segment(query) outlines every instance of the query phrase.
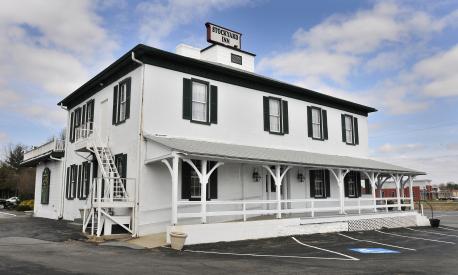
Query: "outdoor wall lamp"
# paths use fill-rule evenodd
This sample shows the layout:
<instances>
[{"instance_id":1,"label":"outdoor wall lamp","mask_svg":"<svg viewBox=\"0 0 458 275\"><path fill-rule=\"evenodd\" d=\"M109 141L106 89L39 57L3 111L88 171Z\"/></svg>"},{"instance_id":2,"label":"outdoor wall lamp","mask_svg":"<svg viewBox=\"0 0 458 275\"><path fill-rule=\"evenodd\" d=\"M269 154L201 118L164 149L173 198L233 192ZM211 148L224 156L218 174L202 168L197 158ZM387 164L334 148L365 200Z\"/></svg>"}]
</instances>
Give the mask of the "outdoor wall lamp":
<instances>
[{"instance_id":1,"label":"outdoor wall lamp","mask_svg":"<svg viewBox=\"0 0 458 275\"><path fill-rule=\"evenodd\" d=\"M297 177L298 181L302 183L303 182L305 182L305 178L302 172L298 172Z\"/></svg>"},{"instance_id":2,"label":"outdoor wall lamp","mask_svg":"<svg viewBox=\"0 0 458 275\"><path fill-rule=\"evenodd\" d=\"M261 177L259 173L257 168L254 168L254 170L252 176L252 177L255 182L259 182L261 178Z\"/></svg>"}]
</instances>

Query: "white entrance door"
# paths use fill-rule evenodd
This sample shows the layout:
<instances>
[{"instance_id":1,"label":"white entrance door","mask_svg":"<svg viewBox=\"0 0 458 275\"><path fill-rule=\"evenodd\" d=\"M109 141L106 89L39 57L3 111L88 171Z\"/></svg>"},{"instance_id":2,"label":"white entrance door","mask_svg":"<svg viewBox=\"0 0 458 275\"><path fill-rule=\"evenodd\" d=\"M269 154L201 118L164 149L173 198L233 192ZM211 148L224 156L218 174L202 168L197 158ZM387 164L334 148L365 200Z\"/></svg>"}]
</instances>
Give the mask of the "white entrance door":
<instances>
[{"instance_id":1,"label":"white entrance door","mask_svg":"<svg viewBox=\"0 0 458 275\"><path fill-rule=\"evenodd\" d=\"M103 142L108 142L109 130L109 125L110 121L109 114L109 108L108 99L104 99L100 104L100 113L99 124L100 128L98 132L100 137Z\"/></svg>"}]
</instances>

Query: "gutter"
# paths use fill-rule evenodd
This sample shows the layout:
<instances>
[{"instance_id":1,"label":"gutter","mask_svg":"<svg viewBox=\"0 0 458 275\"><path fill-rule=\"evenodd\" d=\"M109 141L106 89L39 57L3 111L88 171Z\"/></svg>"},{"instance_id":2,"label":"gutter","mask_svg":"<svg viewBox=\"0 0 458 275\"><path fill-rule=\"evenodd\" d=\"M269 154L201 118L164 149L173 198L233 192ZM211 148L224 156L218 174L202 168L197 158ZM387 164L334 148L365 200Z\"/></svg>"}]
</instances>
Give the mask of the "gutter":
<instances>
[{"instance_id":1,"label":"gutter","mask_svg":"<svg viewBox=\"0 0 458 275\"><path fill-rule=\"evenodd\" d=\"M133 218L134 222L134 231L133 233L134 237L138 237L139 231L138 227L139 225L139 199L141 180L142 172L143 168L142 157L143 148L142 143L144 139L143 134L143 118L144 96L144 83L145 69L145 65L142 61L138 60L135 56L135 52L133 50L131 53L131 59L142 66L141 81L141 93L139 113L139 125L138 127L139 131L138 135L137 154L138 161L137 162L137 176L135 200L135 213Z\"/></svg>"},{"instance_id":2,"label":"gutter","mask_svg":"<svg viewBox=\"0 0 458 275\"><path fill-rule=\"evenodd\" d=\"M64 156L63 160L61 159L62 182L61 192L60 196L59 209L58 219L62 219L63 218L64 208L64 200L65 196L66 188L65 180L67 176L66 173L67 173L67 169L65 169L67 161L67 158L68 154L67 154L69 135L69 131L68 127L66 127L65 139ZM61 103L59 105L63 110L67 111L67 125L68 126L68 108Z\"/></svg>"}]
</instances>

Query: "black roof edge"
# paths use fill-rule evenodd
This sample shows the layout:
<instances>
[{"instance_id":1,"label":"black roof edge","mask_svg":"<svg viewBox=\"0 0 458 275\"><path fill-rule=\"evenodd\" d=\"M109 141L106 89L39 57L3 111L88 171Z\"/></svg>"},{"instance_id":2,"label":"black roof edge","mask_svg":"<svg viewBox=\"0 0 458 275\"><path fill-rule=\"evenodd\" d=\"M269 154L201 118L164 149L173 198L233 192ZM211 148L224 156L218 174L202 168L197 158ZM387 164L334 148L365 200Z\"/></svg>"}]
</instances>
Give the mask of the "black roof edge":
<instances>
[{"instance_id":1,"label":"black roof edge","mask_svg":"<svg viewBox=\"0 0 458 275\"><path fill-rule=\"evenodd\" d=\"M354 111L365 116L369 113L378 111L375 108L324 94L308 89L262 76L252 73L230 68L165 51L142 44L138 44L105 69L62 100L57 104L69 107L77 105L71 102L79 101L94 94L117 79L140 66L141 65L131 60L131 53L134 52L136 58L147 64L162 66L166 65L170 68L179 71L184 71L183 65L187 65L190 67L195 67L198 72L211 72L220 75L225 75L237 79L242 83L249 83L256 86L260 90L268 85L271 91L266 92L281 91L287 91L289 96L294 98L301 97L306 97L309 102L350 111Z\"/></svg>"},{"instance_id":2,"label":"black roof edge","mask_svg":"<svg viewBox=\"0 0 458 275\"><path fill-rule=\"evenodd\" d=\"M246 51L233 47L228 46L221 43L211 42L214 43L210 45L199 51L202 52L203 52L217 45L233 50L239 52L250 55L254 57L256 56L256 54Z\"/></svg>"}]
</instances>

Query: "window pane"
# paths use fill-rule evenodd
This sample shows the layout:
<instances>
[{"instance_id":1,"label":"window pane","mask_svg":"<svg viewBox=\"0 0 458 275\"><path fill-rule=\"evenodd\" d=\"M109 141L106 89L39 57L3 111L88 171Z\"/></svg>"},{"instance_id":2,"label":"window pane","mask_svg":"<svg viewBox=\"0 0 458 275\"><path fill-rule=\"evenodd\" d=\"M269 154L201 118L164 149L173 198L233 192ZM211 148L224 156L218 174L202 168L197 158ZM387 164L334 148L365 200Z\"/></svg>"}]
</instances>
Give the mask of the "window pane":
<instances>
[{"instance_id":1,"label":"window pane","mask_svg":"<svg viewBox=\"0 0 458 275\"><path fill-rule=\"evenodd\" d=\"M275 99L270 99L269 102L269 109L270 115L279 116L280 114L280 101Z\"/></svg>"},{"instance_id":2,"label":"window pane","mask_svg":"<svg viewBox=\"0 0 458 275\"><path fill-rule=\"evenodd\" d=\"M276 116L270 116L270 131L275 132L280 132L280 117Z\"/></svg>"},{"instance_id":3,"label":"window pane","mask_svg":"<svg viewBox=\"0 0 458 275\"><path fill-rule=\"evenodd\" d=\"M192 93L192 99L193 101L197 101L205 103L207 99L207 85L200 83L197 82L193 82Z\"/></svg>"},{"instance_id":4,"label":"window pane","mask_svg":"<svg viewBox=\"0 0 458 275\"><path fill-rule=\"evenodd\" d=\"M320 131L321 129L320 124L315 124L311 125L313 126L313 138L321 138L321 131Z\"/></svg>"},{"instance_id":5,"label":"window pane","mask_svg":"<svg viewBox=\"0 0 458 275\"><path fill-rule=\"evenodd\" d=\"M197 174L193 169L191 172L191 198L200 198L201 194L201 186L198 175Z\"/></svg>"},{"instance_id":6,"label":"window pane","mask_svg":"<svg viewBox=\"0 0 458 275\"><path fill-rule=\"evenodd\" d=\"M201 83L195 82L193 82L192 95L192 119L198 121L207 121L207 85Z\"/></svg>"},{"instance_id":7,"label":"window pane","mask_svg":"<svg viewBox=\"0 0 458 275\"><path fill-rule=\"evenodd\" d=\"M320 110L314 109L312 109L312 122L315 123L319 124L321 119L320 118Z\"/></svg>"},{"instance_id":8,"label":"window pane","mask_svg":"<svg viewBox=\"0 0 458 275\"><path fill-rule=\"evenodd\" d=\"M206 121L207 113L207 109L206 104L205 104L198 102L193 102L192 105L192 118L193 120L202 121Z\"/></svg>"}]
</instances>

